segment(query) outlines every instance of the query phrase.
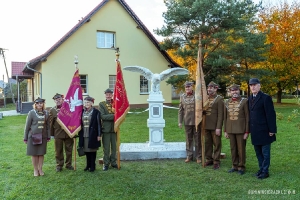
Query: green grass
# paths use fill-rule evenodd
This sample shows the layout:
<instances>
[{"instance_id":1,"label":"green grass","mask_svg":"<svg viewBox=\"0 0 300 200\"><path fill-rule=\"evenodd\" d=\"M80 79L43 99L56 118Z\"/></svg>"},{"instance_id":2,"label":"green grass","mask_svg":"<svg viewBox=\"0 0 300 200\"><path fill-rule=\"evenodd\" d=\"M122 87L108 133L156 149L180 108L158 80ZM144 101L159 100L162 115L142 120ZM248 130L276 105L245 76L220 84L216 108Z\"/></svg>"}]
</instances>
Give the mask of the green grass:
<instances>
[{"instance_id":1,"label":"green grass","mask_svg":"<svg viewBox=\"0 0 300 200\"><path fill-rule=\"evenodd\" d=\"M300 116L288 119L294 109L299 109L299 106L290 102L279 105L276 104L276 111L283 117L277 121L278 130L277 141L272 144L272 154L270 172L270 178L260 181L251 175L258 170L256 157L250 139L247 143L247 153L246 174L241 176L236 173L232 174L226 173L231 166L229 141L222 137L222 152L226 153L226 158L222 160L220 170L212 170L211 167L203 168L194 162L185 164L183 159L172 159L137 161L121 161L121 170L110 169L104 173L98 164L95 173L84 172L85 162L85 157L77 157L76 163L77 171L64 170L59 173L55 172L54 141L50 141L45 158L44 166L45 176L41 177L33 177L33 169L30 156L26 156L26 146L23 142L23 131L26 115L5 117L0 122L0 190L2 199L131 199L231 199L300 199L300 189L299 185L300 175L300 151L299 144L300 138L298 125ZM148 111L140 114L128 114L125 121L121 127L121 142L146 142L150 138L147 126ZM185 141L184 131L177 126L177 109L164 109L164 117L166 124L164 131L165 142ZM259 190L271 190L284 192L290 190L297 194L267 194L263 195L247 193L250 191L254 192ZM102 157L102 147L98 152L97 158ZM143 111L141 109L132 111Z\"/></svg>"}]
</instances>

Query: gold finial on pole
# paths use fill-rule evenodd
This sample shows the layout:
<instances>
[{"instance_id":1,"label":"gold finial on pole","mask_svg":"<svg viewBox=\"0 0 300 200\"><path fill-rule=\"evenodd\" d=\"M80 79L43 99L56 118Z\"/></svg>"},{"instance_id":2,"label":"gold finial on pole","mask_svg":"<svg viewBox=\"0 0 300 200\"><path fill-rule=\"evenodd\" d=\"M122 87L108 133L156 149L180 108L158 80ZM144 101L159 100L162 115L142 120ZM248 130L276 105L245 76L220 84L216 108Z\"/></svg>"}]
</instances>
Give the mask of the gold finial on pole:
<instances>
[{"instance_id":1,"label":"gold finial on pole","mask_svg":"<svg viewBox=\"0 0 300 200\"><path fill-rule=\"evenodd\" d=\"M116 61L120 60L119 59L120 54L119 51L120 53L119 48L118 46L116 49L115 47L116 53Z\"/></svg>"},{"instance_id":2,"label":"gold finial on pole","mask_svg":"<svg viewBox=\"0 0 300 200\"><path fill-rule=\"evenodd\" d=\"M77 66L79 62L78 61L78 56L76 54L74 57L75 68L77 71L78 67L79 66Z\"/></svg>"}]
</instances>

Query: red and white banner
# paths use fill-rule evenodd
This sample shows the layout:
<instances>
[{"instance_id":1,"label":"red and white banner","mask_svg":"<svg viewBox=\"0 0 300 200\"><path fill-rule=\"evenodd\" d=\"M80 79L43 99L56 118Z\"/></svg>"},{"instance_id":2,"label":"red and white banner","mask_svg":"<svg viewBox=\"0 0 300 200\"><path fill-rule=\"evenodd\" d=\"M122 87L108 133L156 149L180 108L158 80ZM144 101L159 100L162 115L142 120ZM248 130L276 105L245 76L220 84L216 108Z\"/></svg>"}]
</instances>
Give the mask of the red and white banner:
<instances>
[{"instance_id":1,"label":"red and white banner","mask_svg":"<svg viewBox=\"0 0 300 200\"><path fill-rule=\"evenodd\" d=\"M63 104L58 115L57 121L70 137L73 138L81 129L81 119L83 107L83 103L82 90L80 83L79 70L77 69L73 77L69 88L67 93Z\"/></svg>"},{"instance_id":2,"label":"red and white banner","mask_svg":"<svg viewBox=\"0 0 300 200\"><path fill-rule=\"evenodd\" d=\"M126 115L130 109L124 82L123 77L123 76L119 60L118 59L116 60L117 64L117 73L115 86L114 91L114 107L115 111L114 118L114 128L115 132L118 132L120 126L125 119Z\"/></svg>"}]
</instances>

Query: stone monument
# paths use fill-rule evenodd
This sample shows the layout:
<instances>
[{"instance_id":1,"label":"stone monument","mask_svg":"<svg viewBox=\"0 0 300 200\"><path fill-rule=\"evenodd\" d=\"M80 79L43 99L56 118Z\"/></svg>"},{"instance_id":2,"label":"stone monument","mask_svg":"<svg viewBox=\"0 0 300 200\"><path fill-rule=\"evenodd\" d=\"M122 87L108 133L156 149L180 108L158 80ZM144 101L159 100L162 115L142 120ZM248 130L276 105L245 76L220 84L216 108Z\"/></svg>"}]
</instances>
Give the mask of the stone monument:
<instances>
[{"instance_id":1,"label":"stone monument","mask_svg":"<svg viewBox=\"0 0 300 200\"><path fill-rule=\"evenodd\" d=\"M146 79L151 81L151 89L148 100L149 104L149 117L147 121L147 125L149 129L149 140L145 143L121 143L120 148L120 154L121 160L137 160L141 159L144 160L148 159L167 158L186 158L186 147L185 142L164 142L164 134L163 129L165 126L165 121L163 118L163 103L164 101L162 92L160 90L160 82L174 75L183 75L188 73L188 70L181 68L172 68L164 71L159 74L153 73L148 69L143 67L137 66L130 66L122 68L129 71L138 72L143 75Z\"/></svg>"}]
</instances>

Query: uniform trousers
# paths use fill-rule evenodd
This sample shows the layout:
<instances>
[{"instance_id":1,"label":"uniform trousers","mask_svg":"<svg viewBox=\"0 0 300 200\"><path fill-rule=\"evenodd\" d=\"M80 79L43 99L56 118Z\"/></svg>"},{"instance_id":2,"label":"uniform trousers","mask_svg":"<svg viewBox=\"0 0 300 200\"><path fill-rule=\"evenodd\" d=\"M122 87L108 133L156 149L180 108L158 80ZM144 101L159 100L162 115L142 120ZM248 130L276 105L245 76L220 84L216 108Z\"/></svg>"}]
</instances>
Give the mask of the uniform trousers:
<instances>
[{"instance_id":1,"label":"uniform trousers","mask_svg":"<svg viewBox=\"0 0 300 200\"><path fill-rule=\"evenodd\" d=\"M72 154L74 141L73 138L55 138L55 149L56 155L55 155L57 166L58 167L62 168L64 164L64 156L63 149L65 149L66 158L65 163L66 167L71 167L72 165Z\"/></svg>"},{"instance_id":2,"label":"uniform trousers","mask_svg":"<svg viewBox=\"0 0 300 200\"><path fill-rule=\"evenodd\" d=\"M205 152L206 162L209 162L215 164L220 164L221 145L221 135L219 136L217 136L215 130L204 130L206 131L205 138Z\"/></svg>"},{"instance_id":3,"label":"uniform trousers","mask_svg":"<svg viewBox=\"0 0 300 200\"><path fill-rule=\"evenodd\" d=\"M242 170L244 171L245 169L246 157L246 140L244 140L244 135L243 133L241 134L227 134L229 135L230 143L231 154L232 162L232 167L233 169Z\"/></svg>"},{"instance_id":4,"label":"uniform trousers","mask_svg":"<svg viewBox=\"0 0 300 200\"><path fill-rule=\"evenodd\" d=\"M116 160L117 162L116 155L116 141L117 143L116 133L112 132L110 133L104 133L102 134L103 152L104 153L103 160L105 166L109 166L110 163L113 166L117 165Z\"/></svg>"},{"instance_id":5,"label":"uniform trousers","mask_svg":"<svg viewBox=\"0 0 300 200\"><path fill-rule=\"evenodd\" d=\"M186 148L187 158L191 160L193 159L193 155L194 145L195 147L195 155L196 159L201 160L202 155L201 140L201 126L199 126L197 132L195 126L196 125L185 125L186 143Z\"/></svg>"}]
</instances>

